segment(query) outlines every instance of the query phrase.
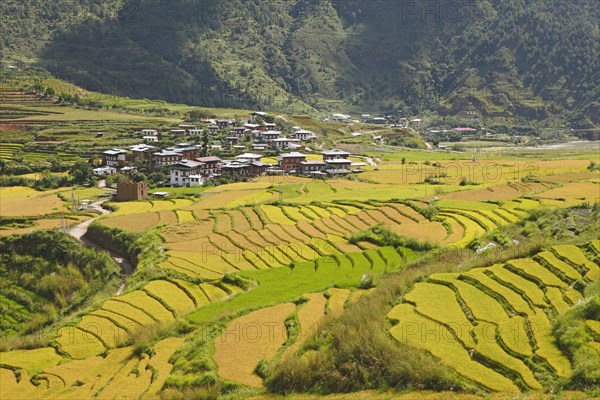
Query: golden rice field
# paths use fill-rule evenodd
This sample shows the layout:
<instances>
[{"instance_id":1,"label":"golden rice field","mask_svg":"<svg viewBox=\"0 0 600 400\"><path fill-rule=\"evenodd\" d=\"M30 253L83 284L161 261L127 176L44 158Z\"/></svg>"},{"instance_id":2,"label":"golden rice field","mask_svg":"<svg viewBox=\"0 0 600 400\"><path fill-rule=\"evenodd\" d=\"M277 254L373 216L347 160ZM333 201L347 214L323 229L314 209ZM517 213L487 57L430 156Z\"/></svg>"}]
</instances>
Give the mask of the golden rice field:
<instances>
[{"instance_id":1,"label":"golden rice field","mask_svg":"<svg viewBox=\"0 0 600 400\"><path fill-rule=\"evenodd\" d=\"M27 217L48 215L49 214L68 213L69 211L62 200L57 195L60 189L42 192L39 192L33 189L25 187L2 187L0 190L0 215L7 217L13 216Z\"/></svg>"},{"instance_id":2,"label":"golden rice field","mask_svg":"<svg viewBox=\"0 0 600 400\"><path fill-rule=\"evenodd\" d=\"M258 387L262 386L262 379L254 372L259 360L270 360L277 352L287 339L287 331L285 327L285 320L297 307L292 303L283 303L278 305L258 310L232 321L221 335L216 338L214 342L215 351L214 356L219 376L227 380L251 386Z\"/></svg>"},{"instance_id":3,"label":"golden rice field","mask_svg":"<svg viewBox=\"0 0 600 400\"><path fill-rule=\"evenodd\" d=\"M233 285L228 285L220 287L209 283L194 284L183 280L165 280L161 279L151 281L141 288L110 299L101 304L99 309L83 316L76 325L62 328L56 340L61 350L74 359L81 359L101 354L108 349L119 347L128 340L146 327L171 322L195 309L206 305L210 303L222 301L233 295L240 293L241 289Z\"/></svg>"},{"instance_id":4,"label":"golden rice field","mask_svg":"<svg viewBox=\"0 0 600 400\"><path fill-rule=\"evenodd\" d=\"M578 247L570 245L558 245L531 258L516 259L489 267L479 268L463 273L431 274L425 282L419 282L387 316L396 323L390 332L394 338L405 344L426 350L468 379L493 391L512 392L523 390L542 390L542 385L526 361L533 355L545 361L549 373L562 378L568 378L572 372L570 362L558 348L552 334L552 325L548 315L559 315L565 312L583 296L570 286L574 279L598 268ZM517 381L511 381L510 376L517 376ZM503 368L493 368L496 364Z\"/></svg>"},{"instance_id":5,"label":"golden rice field","mask_svg":"<svg viewBox=\"0 0 600 400\"><path fill-rule=\"evenodd\" d=\"M161 245L166 258L149 273L150 278L120 295L93 304L83 315L73 316L42 348L0 352L0 398L157 398L178 359L172 355L193 335L188 331L153 344L153 354L133 355L131 343L139 334L190 318L188 313L214 308L233 315L201 349L207 356L195 366L221 380L260 389L264 383L255 370L261 362L299 354L310 358L312 351L303 346L325 321L342 315L349 305L367 297L370 290L324 286L296 298L239 309L230 305L261 286L255 281L247 286L225 278L233 274L267 274L283 267L295 266L280 282L283 287L302 273L299 264L315 275L334 264L331 282L350 273L381 275L397 269L407 261L402 249L379 247L370 242L349 243L354 234L380 223L401 235L443 246L462 247L491 231L528 217L528 211L542 207L563 207L599 201L600 189L596 173L586 172L587 160L540 161L533 163L503 162L494 166L482 159L479 163L442 161L438 167L387 161L377 171L368 167L358 180L337 179L325 180L278 176L220 186L202 191L199 198L110 203L118 210L98 220L103 225L141 233L154 229L163 241ZM580 285L600 280L600 267L590 254L600 254L600 239L583 248L572 245L558 245L529 257L462 272L434 274L416 283L389 312L390 334L400 343L430 352L440 362L483 390L503 392L510 396L523 392L544 390L544 376L567 380L573 373L569 359L558 348L552 332L553 317L563 314L583 298ZM56 213L68 212L68 204L56 194L70 195L65 189L41 192L26 188L0 188L0 215L40 217L34 227L2 229L0 235L57 227ZM442 171L447 184L437 187L421 184L425 177L435 177ZM463 398L450 393L419 393L417 398ZM432 203L438 208L437 218L429 221L424 210ZM586 320L589 331L600 336L598 321ZM99 194L96 189L84 189L76 196L91 198ZM467 174L477 186L458 186L459 179ZM297 336L288 337L286 323L297 323ZM380 393L366 392L365 399L385 396ZM520 180L526 176L537 178L537 182Z\"/></svg>"},{"instance_id":6,"label":"golden rice field","mask_svg":"<svg viewBox=\"0 0 600 400\"><path fill-rule=\"evenodd\" d=\"M3 365L0 369L0 399L34 399L57 398L65 399L100 398L158 398L158 394L173 367L169 360L178 347L184 342L182 338L167 338L153 345L153 357L145 355L141 358L134 356L132 346L109 350L105 356L96 356L76 361L62 360L66 361L45 366L36 372L36 380L32 381L33 374L26 368L29 358L38 357L37 350L28 350L29 354L21 354L21 360L15 360L12 366L16 365L22 368L19 376Z\"/></svg>"}]
</instances>

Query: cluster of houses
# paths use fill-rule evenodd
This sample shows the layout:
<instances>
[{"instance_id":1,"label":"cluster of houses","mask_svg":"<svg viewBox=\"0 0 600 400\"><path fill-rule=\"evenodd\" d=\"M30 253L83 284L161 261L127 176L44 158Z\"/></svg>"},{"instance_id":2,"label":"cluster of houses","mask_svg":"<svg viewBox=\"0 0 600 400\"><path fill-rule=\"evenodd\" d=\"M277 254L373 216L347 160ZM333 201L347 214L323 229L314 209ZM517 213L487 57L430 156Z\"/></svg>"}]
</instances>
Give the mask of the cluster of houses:
<instances>
[{"instance_id":1,"label":"cluster of houses","mask_svg":"<svg viewBox=\"0 0 600 400\"><path fill-rule=\"evenodd\" d=\"M169 184L176 187L187 187L202 186L206 180L221 176L228 176L233 178L254 177L268 174L273 175L295 174L311 177L322 177L343 176L353 173L360 173L365 164L361 162L354 162L349 159L350 153L336 149L321 151L322 159L318 160L307 160L307 155L296 151L280 154L275 165L262 162L263 155L251 153L240 154L233 159L222 159L216 156L199 157L199 146L182 143L172 147L158 151L154 146L147 144L139 144L131 146L129 150L119 149L112 149L104 151L102 155L103 166L93 170L96 175L105 175L128 170L136 160L147 160L157 166L168 166L170 171Z\"/></svg>"},{"instance_id":2,"label":"cluster of houses","mask_svg":"<svg viewBox=\"0 0 600 400\"><path fill-rule=\"evenodd\" d=\"M303 149L303 142L312 141L318 138L314 133L296 126L292 128L292 133L288 136L284 135L282 131L277 130L277 124L260 121L256 121L256 116L265 117L266 113L257 112L251 115L251 121L240 126L235 125L236 121L232 120L206 120L205 122L209 124L206 129L206 133L212 137L223 134L224 136L224 144L238 150L245 149L248 147L241 143L251 142L252 149L257 151L269 149L280 150L299 150ZM170 129L169 133L173 136L199 136L205 133L205 129L200 129L195 125L181 124L176 128ZM143 129L141 132L144 143L154 143L161 141L161 133L155 129ZM223 147L220 144L211 146L213 150L219 150Z\"/></svg>"}]
</instances>

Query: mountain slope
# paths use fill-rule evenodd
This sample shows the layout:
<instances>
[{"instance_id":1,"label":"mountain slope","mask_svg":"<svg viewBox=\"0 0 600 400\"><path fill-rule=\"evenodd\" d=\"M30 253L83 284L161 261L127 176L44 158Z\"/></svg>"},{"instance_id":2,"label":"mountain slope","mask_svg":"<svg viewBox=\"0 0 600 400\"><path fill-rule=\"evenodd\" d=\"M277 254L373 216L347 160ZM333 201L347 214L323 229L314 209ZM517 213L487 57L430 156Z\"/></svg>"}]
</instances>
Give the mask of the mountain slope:
<instances>
[{"instance_id":1,"label":"mountain slope","mask_svg":"<svg viewBox=\"0 0 600 400\"><path fill-rule=\"evenodd\" d=\"M149 2L141 0L117 0L98 4L90 0L81 1L73 10L64 7L56 0L44 2L38 0L10 1L3 8L2 54L6 58L35 59L53 73L86 88L133 96L161 98L171 101L212 106L240 106L309 113L314 109L418 113L429 110L448 116L475 109L483 116L535 120L559 117L582 127L592 127L600 123L600 26L600 4L591 0L573 2L533 0L458 2L335 0L242 0Z\"/></svg>"}]
</instances>

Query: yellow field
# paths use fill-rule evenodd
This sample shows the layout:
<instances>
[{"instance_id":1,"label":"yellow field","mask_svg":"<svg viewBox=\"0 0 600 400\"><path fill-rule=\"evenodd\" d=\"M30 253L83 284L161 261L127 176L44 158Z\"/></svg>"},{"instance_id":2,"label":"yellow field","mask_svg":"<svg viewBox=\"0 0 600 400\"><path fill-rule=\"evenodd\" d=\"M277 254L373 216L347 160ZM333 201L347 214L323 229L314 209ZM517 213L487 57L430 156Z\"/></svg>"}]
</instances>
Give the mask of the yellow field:
<instances>
[{"instance_id":1,"label":"yellow field","mask_svg":"<svg viewBox=\"0 0 600 400\"><path fill-rule=\"evenodd\" d=\"M35 375L43 370L57 365L65 359L57 354L54 348L48 347L30 350L15 350L7 352L0 352L0 364L12 367L26 370L28 374Z\"/></svg>"},{"instance_id":2,"label":"yellow field","mask_svg":"<svg viewBox=\"0 0 600 400\"><path fill-rule=\"evenodd\" d=\"M327 290L327 294L330 296L327 301L326 314L328 316L333 316L333 317L341 315L343 313L346 302L351 294L350 290L346 289L331 288Z\"/></svg>"},{"instance_id":3,"label":"yellow field","mask_svg":"<svg viewBox=\"0 0 600 400\"><path fill-rule=\"evenodd\" d=\"M41 370L38 377L43 384L34 386L30 380L27 372L23 372L19 383L11 370L0 368L0 398L7 399L39 399L50 398L71 399L94 398L156 398L166 379L173 367L168 361L184 340L179 338L168 338L157 343L153 346L154 354L151 359L146 355L141 359L132 356L132 347L110 350L105 357L100 356L90 357L84 360L70 362L65 364L48 366Z\"/></svg>"},{"instance_id":4,"label":"yellow field","mask_svg":"<svg viewBox=\"0 0 600 400\"><path fill-rule=\"evenodd\" d=\"M61 328L58 334L56 341L62 350L73 358L78 359L82 359L94 356L100 354L106 350L105 345L95 336L91 333L74 327L68 326L70 327Z\"/></svg>"},{"instance_id":5,"label":"yellow field","mask_svg":"<svg viewBox=\"0 0 600 400\"><path fill-rule=\"evenodd\" d=\"M163 280L154 280L147 284L143 289L145 292L157 297L165 304L177 314L180 315L195 309L195 303L190 299L186 293L174 284Z\"/></svg>"},{"instance_id":6,"label":"yellow field","mask_svg":"<svg viewBox=\"0 0 600 400\"><path fill-rule=\"evenodd\" d=\"M0 187L0 215L7 217L14 216L39 216L51 214L56 214L62 212L67 213L69 212L64 203L56 194L62 189L40 192L33 189L25 187Z\"/></svg>"},{"instance_id":7,"label":"yellow field","mask_svg":"<svg viewBox=\"0 0 600 400\"><path fill-rule=\"evenodd\" d=\"M232 321L221 335L215 339L214 344L215 348L214 359L217 365L219 375L224 379L256 387L262 386L262 380L254 372L257 363L261 360L268 360L272 358L287 339L287 331L284 324L286 319L296 308L293 303L283 303L278 305L256 311Z\"/></svg>"},{"instance_id":8,"label":"yellow field","mask_svg":"<svg viewBox=\"0 0 600 400\"><path fill-rule=\"evenodd\" d=\"M146 232L159 223L159 214L154 212L148 212L144 213L139 213L121 214L117 215L117 213L109 215L108 217L102 218L99 222L103 225L113 228L119 228L127 231L136 232Z\"/></svg>"},{"instance_id":9,"label":"yellow field","mask_svg":"<svg viewBox=\"0 0 600 400\"><path fill-rule=\"evenodd\" d=\"M0 229L0 236L5 236L15 234L25 234L36 230L57 229L61 228L61 219L42 219L36 219L33 226L28 227L24 228L14 228ZM70 220L66 219L65 220L68 224Z\"/></svg>"},{"instance_id":10,"label":"yellow field","mask_svg":"<svg viewBox=\"0 0 600 400\"><path fill-rule=\"evenodd\" d=\"M327 303L327 300L322 293L313 293L303 296L309 300L305 304L301 305L297 315L298 320L300 324L298 335L294 343L285 349L284 356L292 354L299 350L305 340L315 333L325 316L325 311Z\"/></svg>"}]
</instances>

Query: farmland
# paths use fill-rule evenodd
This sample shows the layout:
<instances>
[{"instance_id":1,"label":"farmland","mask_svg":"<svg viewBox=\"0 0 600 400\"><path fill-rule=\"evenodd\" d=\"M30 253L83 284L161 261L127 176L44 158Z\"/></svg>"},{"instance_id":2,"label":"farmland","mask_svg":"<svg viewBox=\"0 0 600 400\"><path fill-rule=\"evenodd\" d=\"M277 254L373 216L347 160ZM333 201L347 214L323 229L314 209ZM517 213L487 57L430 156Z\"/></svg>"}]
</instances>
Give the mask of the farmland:
<instances>
[{"instance_id":1,"label":"farmland","mask_svg":"<svg viewBox=\"0 0 600 400\"><path fill-rule=\"evenodd\" d=\"M506 264L474 269L466 273L431 274L426 282L418 283L404 298L404 303L393 308L387 316L396 323L390 332L398 341L413 346L420 346L438 357L447 365L465 377L488 389L506 391L517 390L512 384L501 379L499 375L509 376L521 390L538 390L542 387L536 375L540 370L531 367L531 362L538 364L549 373L564 379L573 374L570 362L559 350L551 332L551 317L559 316L575 304L582 295L579 291L570 296L569 279L562 274L555 275L556 267L560 262L554 258L543 266L534 261L538 254L530 258L510 260ZM584 256L580 248L575 246L556 246L549 249L550 253L561 251L582 263L570 262L570 266L589 264L589 268L581 271L585 276L598 265ZM452 310L446 314L439 311L443 308ZM597 259L597 254L591 254L590 258ZM433 331L437 336L426 336ZM439 337L444 337L443 344L439 342ZM511 272L518 275L510 279ZM412 326L418 319L421 323Z\"/></svg>"},{"instance_id":2,"label":"farmland","mask_svg":"<svg viewBox=\"0 0 600 400\"><path fill-rule=\"evenodd\" d=\"M590 339L574 350L567 334L557 337L557 323L593 301L600 274L595 205L600 199L598 171L588 169L591 160L599 161L596 152L526 155L481 150L475 163L467 153L402 150L374 150L365 138L361 152L378 159L377 165L364 166L365 172L345 178L323 180L292 176L263 176L229 184L198 188L154 188L172 193L167 199L146 198L138 201L105 203L111 211L94 222L124 242L120 249L136 268L132 276L119 276L115 270L103 291L98 281L82 287L82 301L69 309L68 294L52 301L65 307L44 307L44 299L35 290L35 280L26 274L2 283L2 289L21 280L29 285L0 295L3 332L11 337L0 349L0 398L195 398L210 394L232 398L287 396L302 399L334 391L328 384L355 394L338 397L376 398L385 394L363 391L382 388L398 390L435 389L404 394L390 393L389 398L477 398L499 392L504 396L568 389L581 390L582 354L598 348L598 318L593 314L583 314L577 335ZM126 134L148 124L167 125L181 121L175 118L59 107L46 104L38 107L36 135L51 139L46 144L26 140L14 132L0 143L0 160L42 162L57 149L60 160L91 157L94 146L127 146L135 142ZM86 187L39 190L14 185L0 188L1 237L56 228L97 216L91 212L72 210L71 200L95 199L106 190ZM103 138L92 137L104 117L111 120ZM407 276L400 289L389 289L394 281ZM144 108L146 101L130 100L129 107ZM172 112L188 109L181 105L167 105ZM28 320L44 321L40 331ZM591 397L600 392L587 382ZM43 281L51 286L58 272ZM22 176L38 180L37 171ZM29 259L12 256L26 266ZM43 340L27 336L43 332ZM271 155L262 161L276 163ZM47 262L58 270L61 263ZM315 151L308 159L320 159Z\"/></svg>"}]
</instances>

